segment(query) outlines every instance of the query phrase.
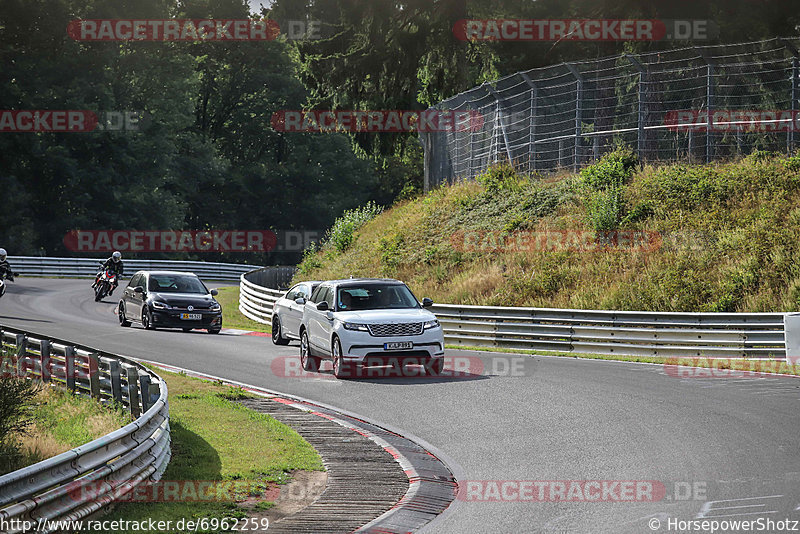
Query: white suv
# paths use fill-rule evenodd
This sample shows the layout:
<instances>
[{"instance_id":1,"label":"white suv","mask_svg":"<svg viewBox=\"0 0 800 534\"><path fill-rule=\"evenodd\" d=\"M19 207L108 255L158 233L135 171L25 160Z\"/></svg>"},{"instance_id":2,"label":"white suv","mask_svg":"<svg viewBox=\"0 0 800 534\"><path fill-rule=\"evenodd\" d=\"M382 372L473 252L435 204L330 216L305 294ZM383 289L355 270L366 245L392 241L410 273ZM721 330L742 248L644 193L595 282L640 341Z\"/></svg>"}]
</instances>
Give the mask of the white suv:
<instances>
[{"instance_id":1,"label":"white suv","mask_svg":"<svg viewBox=\"0 0 800 534\"><path fill-rule=\"evenodd\" d=\"M338 378L358 376L359 366L381 365L392 362L421 364L434 373L439 375L443 368L444 346L443 331L436 317L424 308L432 305L433 301L426 298L420 303L404 283L390 279L350 279L325 282L319 285L305 304L300 329L301 363L305 371L317 371L322 358L333 360L334 375Z\"/></svg>"}]
</instances>

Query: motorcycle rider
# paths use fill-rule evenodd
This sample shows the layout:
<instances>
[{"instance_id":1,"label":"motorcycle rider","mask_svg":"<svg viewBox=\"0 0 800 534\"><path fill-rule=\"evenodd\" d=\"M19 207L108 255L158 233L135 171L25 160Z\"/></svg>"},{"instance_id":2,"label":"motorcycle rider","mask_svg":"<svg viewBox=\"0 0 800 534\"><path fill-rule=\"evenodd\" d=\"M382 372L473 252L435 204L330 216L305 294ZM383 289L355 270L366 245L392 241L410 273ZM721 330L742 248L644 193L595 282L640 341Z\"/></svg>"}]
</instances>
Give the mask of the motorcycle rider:
<instances>
[{"instance_id":1,"label":"motorcycle rider","mask_svg":"<svg viewBox=\"0 0 800 534\"><path fill-rule=\"evenodd\" d=\"M117 275L108 296L110 296L118 285L118 282L123 273L123 263L121 260L121 253L118 251L114 251L111 257L106 260L102 265L101 270L98 274L92 287L95 288L101 277L104 271L109 271Z\"/></svg>"},{"instance_id":2,"label":"motorcycle rider","mask_svg":"<svg viewBox=\"0 0 800 534\"><path fill-rule=\"evenodd\" d=\"M14 279L13 272L7 259L7 254L6 249L0 248L0 278L4 277L11 281L15 280Z\"/></svg>"}]
</instances>

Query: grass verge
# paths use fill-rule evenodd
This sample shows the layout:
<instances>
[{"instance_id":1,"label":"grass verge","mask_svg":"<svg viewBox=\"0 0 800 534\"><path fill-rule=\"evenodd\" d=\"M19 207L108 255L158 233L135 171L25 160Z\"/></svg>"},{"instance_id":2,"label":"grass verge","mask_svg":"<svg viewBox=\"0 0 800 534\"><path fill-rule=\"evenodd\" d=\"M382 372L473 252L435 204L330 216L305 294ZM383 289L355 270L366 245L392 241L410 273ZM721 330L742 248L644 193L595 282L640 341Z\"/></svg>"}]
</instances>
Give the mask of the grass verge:
<instances>
[{"instance_id":1,"label":"grass verge","mask_svg":"<svg viewBox=\"0 0 800 534\"><path fill-rule=\"evenodd\" d=\"M216 298L222 307L223 313L223 327L269 333L271 332L271 326L259 323L248 318L239 311L239 286L232 287L222 287L217 289L219 293Z\"/></svg>"},{"instance_id":2,"label":"grass verge","mask_svg":"<svg viewBox=\"0 0 800 534\"><path fill-rule=\"evenodd\" d=\"M316 451L292 429L269 416L250 410L234 401L248 395L241 390L181 375L157 370L168 383L172 445L172 459L163 477L164 481L194 481L229 482L228 487L247 488L243 493L237 493L232 500L180 500L176 502L134 502L118 505L108 518L132 521L173 521L173 525L181 519L194 520L202 518L244 518L250 514L270 507L270 502L264 498L268 489L289 482L294 471L324 471L322 461ZM197 532L224 532L221 530L201 530ZM185 487L200 487L185 483Z\"/></svg>"},{"instance_id":3,"label":"grass verge","mask_svg":"<svg viewBox=\"0 0 800 534\"><path fill-rule=\"evenodd\" d=\"M20 453L20 462L13 470L37 463L99 438L124 426L131 421L130 416L120 409L106 407L95 401L85 397L76 396L66 391L49 387L41 387L36 394L30 414L34 422L25 433L14 437Z\"/></svg>"}]
</instances>

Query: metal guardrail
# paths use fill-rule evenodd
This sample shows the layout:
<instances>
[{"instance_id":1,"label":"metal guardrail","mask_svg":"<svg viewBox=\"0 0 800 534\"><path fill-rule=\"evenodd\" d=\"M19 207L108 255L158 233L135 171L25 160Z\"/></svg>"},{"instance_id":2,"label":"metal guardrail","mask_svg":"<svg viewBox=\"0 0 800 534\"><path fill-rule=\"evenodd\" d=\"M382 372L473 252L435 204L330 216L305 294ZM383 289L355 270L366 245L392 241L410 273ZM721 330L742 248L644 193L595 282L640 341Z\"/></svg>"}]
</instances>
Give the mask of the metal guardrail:
<instances>
[{"instance_id":1,"label":"metal guardrail","mask_svg":"<svg viewBox=\"0 0 800 534\"><path fill-rule=\"evenodd\" d=\"M468 306L439 304L431 308L442 324L446 344L466 347L497 348L612 355L676 357L786 358L784 313L705 313L580 310L510 307ZM255 321L270 325L273 304L284 292L260 286L248 280L248 275L242 275L240 283L240 311Z\"/></svg>"},{"instance_id":2,"label":"metal guardrail","mask_svg":"<svg viewBox=\"0 0 800 534\"><path fill-rule=\"evenodd\" d=\"M504 348L599 354L614 354L634 356L756 358L785 358L784 313L705 313L578 310L535 308L464 306L441 304L432 308L443 326L446 344L487 348Z\"/></svg>"},{"instance_id":3,"label":"metal guardrail","mask_svg":"<svg viewBox=\"0 0 800 534\"><path fill-rule=\"evenodd\" d=\"M53 384L108 403L116 402L130 412L136 420L122 428L91 442L49 459L0 477L0 517L7 525L22 525L24 521L45 525L47 520L76 520L84 518L126 495L140 484L160 480L171 458L169 416L166 383L157 375L138 363L119 356L105 355L91 348L0 326L2 353L0 376L14 376ZM23 530L9 530L7 534L15 534ZM43 528L37 532L50 532Z\"/></svg>"},{"instance_id":4,"label":"metal guardrail","mask_svg":"<svg viewBox=\"0 0 800 534\"><path fill-rule=\"evenodd\" d=\"M265 324L271 324L273 304L287 292L268 288L249 281L247 277L259 271L253 271L250 273L242 274L240 278L240 285L239 308L240 312L247 317L257 322Z\"/></svg>"},{"instance_id":5,"label":"metal guardrail","mask_svg":"<svg viewBox=\"0 0 800 534\"><path fill-rule=\"evenodd\" d=\"M70 258L17 256L7 258L15 272L28 276L84 278L93 278L99 270L99 264L108 258ZM189 261L155 260L143 260L129 259L124 261L125 275L129 276L140 270L171 270L192 272L205 279L214 280L238 280L243 273L252 271L255 267L251 265Z\"/></svg>"}]
</instances>

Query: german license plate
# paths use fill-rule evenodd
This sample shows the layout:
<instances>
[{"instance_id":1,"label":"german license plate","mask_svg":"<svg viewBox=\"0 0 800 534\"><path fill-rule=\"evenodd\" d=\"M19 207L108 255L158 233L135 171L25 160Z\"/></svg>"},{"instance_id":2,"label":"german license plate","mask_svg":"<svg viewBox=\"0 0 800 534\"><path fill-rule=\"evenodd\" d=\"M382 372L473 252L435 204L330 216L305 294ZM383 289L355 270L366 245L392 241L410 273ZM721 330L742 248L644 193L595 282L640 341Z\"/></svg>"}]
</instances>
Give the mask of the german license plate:
<instances>
[{"instance_id":1,"label":"german license plate","mask_svg":"<svg viewBox=\"0 0 800 534\"><path fill-rule=\"evenodd\" d=\"M405 350L413 348L413 342L390 342L384 344L384 350Z\"/></svg>"},{"instance_id":2,"label":"german license plate","mask_svg":"<svg viewBox=\"0 0 800 534\"><path fill-rule=\"evenodd\" d=\"M202 314L201 314L182 313L184 314L181 314L181 319L184 320L201 320L202 318Z\"/></svg>"}]
</instances>

